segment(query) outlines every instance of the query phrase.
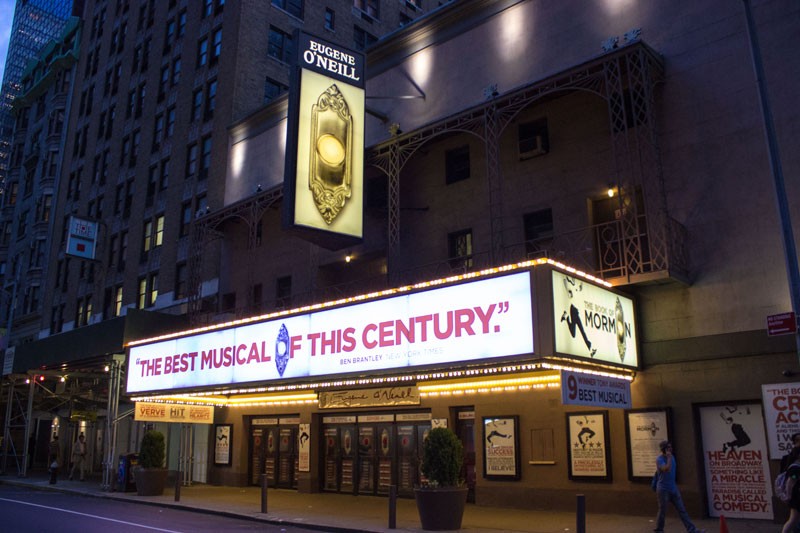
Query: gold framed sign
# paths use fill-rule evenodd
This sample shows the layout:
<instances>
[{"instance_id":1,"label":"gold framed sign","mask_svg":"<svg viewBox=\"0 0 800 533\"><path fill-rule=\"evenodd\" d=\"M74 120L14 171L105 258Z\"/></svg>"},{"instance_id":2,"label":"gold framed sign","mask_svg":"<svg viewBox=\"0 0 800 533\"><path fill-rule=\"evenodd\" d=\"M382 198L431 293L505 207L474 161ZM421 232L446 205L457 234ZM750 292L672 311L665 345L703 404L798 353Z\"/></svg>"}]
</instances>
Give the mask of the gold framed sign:
<instances>
[{"instance_id":1,"label":"gold framed sign","mask_svg":"<svg viewBox=\"0 0 800 533\"><path fill-rule=\"evenodd\" d=\"M290 92L284 184L284 226L307 239L329 249L336 249L360 242L363 236L364 149L365 116L364 55L297 30L294 38L297 50Z\"/></svg>"}]
</instances>

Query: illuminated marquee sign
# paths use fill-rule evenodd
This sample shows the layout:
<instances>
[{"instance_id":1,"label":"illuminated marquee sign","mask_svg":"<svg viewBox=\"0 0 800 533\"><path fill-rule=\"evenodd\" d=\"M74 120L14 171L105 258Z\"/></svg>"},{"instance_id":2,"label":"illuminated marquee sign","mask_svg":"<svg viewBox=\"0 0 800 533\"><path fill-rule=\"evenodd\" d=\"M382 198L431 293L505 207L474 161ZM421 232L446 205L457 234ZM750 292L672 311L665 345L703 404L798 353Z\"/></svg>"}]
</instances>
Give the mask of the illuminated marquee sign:
<instances>
[{"instance_id":1,"label":"illuminated marquee sign","mask_svg":"<svg viewBox=\"0 0 800 533\"><path fill-rule=\"evenodd\" d=\"M135 421L158 422L192 423L203 424L212 424L214 416L214 407L188 404L172 404L141 402L136 402L134 417Z\"/></svg>"},{"instance_id":2,"label":"illuminated marquee sign","mask_svg":"<svg viewBox=\"0 0 800 533\"><path fill-rule=\"evenodd\" d=\"M297 231L301 236L329 249L335 249L361 242L363 235L364 146L365 121L364 55L298 31L294 41L297 45L296 65L290 90L284 189L284 226Z\"/></svg>"},{"instance_id":3,"label":"illuminated marquee sign","mask_svg":"<svg viewBox=\"0 0 800 533\"><path fill-rule=\"evenodd\" d=\"M131 393L352 373L358 373L477 360L533 353L533 335L530 272L519 273L377 300L314 313L282 317L277 319L130 347L126 392Z\"/></svg>"},{"instance_id":4,"label":"illuminated marquee sign","mask_svg":"<svg viewBox=\"0 0 800 533\"><path fill-rule=\"evenodd\" d=\"M553 269L552 273L556 352L588 359L598 362L611 363L628 367L638 368L638 353L633 301L604 288L593 285L578 277L573 277Z\"/></svg>"}]
</instances>

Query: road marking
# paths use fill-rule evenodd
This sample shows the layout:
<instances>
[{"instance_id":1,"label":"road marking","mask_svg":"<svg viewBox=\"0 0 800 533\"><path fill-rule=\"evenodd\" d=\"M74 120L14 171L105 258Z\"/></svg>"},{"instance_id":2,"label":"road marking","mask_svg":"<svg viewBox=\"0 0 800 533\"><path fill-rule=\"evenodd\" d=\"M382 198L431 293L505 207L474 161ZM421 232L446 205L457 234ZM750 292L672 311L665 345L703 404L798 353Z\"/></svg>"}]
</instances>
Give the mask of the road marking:
<instances>
[{"instance_id":1,"label":"road marking","mask_svg":"<svg viewBox=\"0 0 800 533\"><path fill-rule=\"evenodd\" d=\"M91 514L78 512L70 510L53 507L22 501L3 498L0 498L0 501L15 503L52 510L59 511L76 515L104 520L121 524L168 533L180 533L180 532L171 530L148 526L136 523L113 519Z\"/></svg>"}]
</instances>

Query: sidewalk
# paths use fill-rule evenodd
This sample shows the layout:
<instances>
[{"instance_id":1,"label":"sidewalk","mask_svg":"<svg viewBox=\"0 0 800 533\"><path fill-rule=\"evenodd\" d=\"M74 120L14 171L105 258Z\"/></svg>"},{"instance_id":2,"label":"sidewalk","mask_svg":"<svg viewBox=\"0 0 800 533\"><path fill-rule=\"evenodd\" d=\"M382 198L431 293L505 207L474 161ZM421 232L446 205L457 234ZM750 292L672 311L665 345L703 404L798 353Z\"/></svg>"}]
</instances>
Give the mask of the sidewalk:
<instances>
[{"instance_id":1,"label":"sidewalk","mask_svg":"<svg viewBox=\"0 0 800 533\"><path fill-rule=\"evenodd\" d=\"M56 485L50 485L44 474L32 474L26 478L0 475L0 484L12 485L78 494L236 517L276 524L291 525L332 532L422 532L414 500L410 499L397 499L396 529L389 529L389 499L382 497L356 496L328 493L302 494L292 490L269 489L267 493L267 513L261 513L261 489L257 487L224 487L205 485L196 485L180 488L180 501L176 502L174 486L166 489L163 496L141 497L135 493L105 492L96 479L83 482L60 479ZM577 531L575 513L533 511L479 506L468 503L462 523L462 531L474 533L522 532L537 533L560 533ZM591 513L586 515L586 531L592 533L645 533L653 530L653 517L600 514ZM781 527L769 521L726 519L729 533L773 533ZM684 530L672 508L668 513L665 531L678 533ZM696 519L697 527L707 529L708 533L720 532L720 519Z\"/></svg>"}]
</instances>

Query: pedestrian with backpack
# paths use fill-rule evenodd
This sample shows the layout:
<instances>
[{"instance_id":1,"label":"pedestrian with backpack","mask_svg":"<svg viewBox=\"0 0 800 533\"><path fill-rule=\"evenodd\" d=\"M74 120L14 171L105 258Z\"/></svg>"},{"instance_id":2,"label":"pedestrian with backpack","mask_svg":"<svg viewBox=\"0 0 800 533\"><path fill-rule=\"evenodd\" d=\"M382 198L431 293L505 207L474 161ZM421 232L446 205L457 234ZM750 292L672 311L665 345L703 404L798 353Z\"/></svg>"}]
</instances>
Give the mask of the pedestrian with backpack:
<instances>
[{"instance_id":1,"label":"pedestrian with backpack","mask_svg":"<svg viewBox=\"0 0 800 533\"><path fill-rule=\"evenodd\" d=\"M786 493L787 493L782 499L788 498L788 503L790 511L789 517L782 529L782 533L792 533L800 522L800 494L798 491L798 485L797 481L800 476L800 448L794 447L791 453L791 462L786 471L780 475L783 476L782 484Z\"/></svg>"}]
</instances>

